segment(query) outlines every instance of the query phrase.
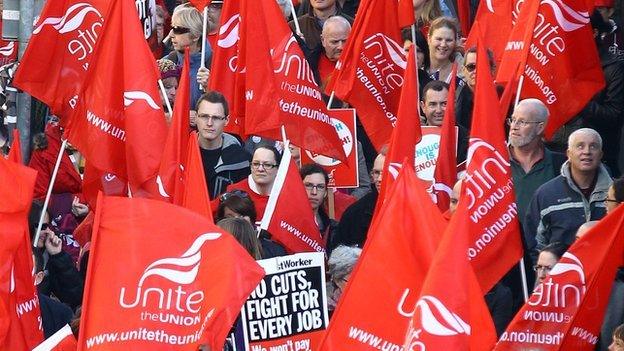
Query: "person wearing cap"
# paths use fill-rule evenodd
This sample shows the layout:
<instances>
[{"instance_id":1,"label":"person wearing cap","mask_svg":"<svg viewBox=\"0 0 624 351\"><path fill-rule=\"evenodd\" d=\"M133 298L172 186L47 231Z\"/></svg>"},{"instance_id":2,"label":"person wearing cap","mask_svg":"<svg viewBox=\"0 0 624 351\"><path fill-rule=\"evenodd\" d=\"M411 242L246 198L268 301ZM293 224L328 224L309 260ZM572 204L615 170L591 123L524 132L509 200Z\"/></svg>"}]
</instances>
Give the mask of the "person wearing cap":
<instances>
[{"instance_id":1,"label":"person wearing cap","mask_svg":"<svg viewBox=\"0 0 624 351\"><path fill-rule=\"evenodd\" d=\"M181 72L181 68L177 66L174 62L168 59L164 58L156 61L161 75L161 79L163 84L166 96L165 94L164 96L162 90L159 89L160 94L163 101L163 110L166 111L166 116L169 121L171 117L166 107L166 103L165 99L169 100L170 105L173 106Z\"/></svg>"}]
</instances>

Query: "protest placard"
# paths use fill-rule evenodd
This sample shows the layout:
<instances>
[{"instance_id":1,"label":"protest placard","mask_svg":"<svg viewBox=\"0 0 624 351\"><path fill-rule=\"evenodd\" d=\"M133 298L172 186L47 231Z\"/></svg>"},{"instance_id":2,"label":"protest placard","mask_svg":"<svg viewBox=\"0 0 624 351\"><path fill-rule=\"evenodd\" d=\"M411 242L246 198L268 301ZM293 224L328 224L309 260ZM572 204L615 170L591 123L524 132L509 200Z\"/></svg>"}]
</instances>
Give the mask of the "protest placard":
<instances>
[{"instance_id":1,"label":"protest placard","mask_svg":"<svg viewBox=\"0 0 624 351\"><path fill-rule=\"evenodd\" d=\"M436 126L422 126L422 140L416 145L415 164L415 168L419 178L428 181L433 181L434 177L434 173L440 146L440 136L441 128Z\"/></svg>"}]
</instances>

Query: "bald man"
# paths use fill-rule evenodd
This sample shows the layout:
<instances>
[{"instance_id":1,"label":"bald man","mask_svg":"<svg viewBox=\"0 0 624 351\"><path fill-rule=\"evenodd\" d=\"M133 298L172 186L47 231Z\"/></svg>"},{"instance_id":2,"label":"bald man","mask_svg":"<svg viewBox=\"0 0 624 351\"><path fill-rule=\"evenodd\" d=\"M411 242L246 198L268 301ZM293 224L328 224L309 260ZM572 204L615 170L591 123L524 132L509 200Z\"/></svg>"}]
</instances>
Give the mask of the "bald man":
<instances>
[{"instance_id":1,"label":"bald man","mask_svg":"<svg viewBox=\"0 0 624 351\"><path fill-rule=\"evenodd\" d=\"M325 21L320 38L321 44L316 50L312 50L307 57L316 79L319 86L323 88L327 83L346 44L346 41L351 31L351 25L348 20L341 16L332 16Z\"/></svg>"}]
</instances>

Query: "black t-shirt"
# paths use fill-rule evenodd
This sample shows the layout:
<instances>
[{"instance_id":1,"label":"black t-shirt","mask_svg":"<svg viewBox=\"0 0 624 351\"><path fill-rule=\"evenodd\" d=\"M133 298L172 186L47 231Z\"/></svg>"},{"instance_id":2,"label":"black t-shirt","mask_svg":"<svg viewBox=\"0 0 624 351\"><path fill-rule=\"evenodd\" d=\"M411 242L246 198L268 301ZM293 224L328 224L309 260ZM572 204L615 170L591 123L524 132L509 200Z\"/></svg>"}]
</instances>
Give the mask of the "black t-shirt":
<instances>
[{"instance_id":1,"label":"black t-shirt","mask_svg":"<svg viewBox=\"0 0 624 351\"><path fill-rule=\"evenodd\" d=\"M212 194L213 192L211 179L215 176L215 168L220 157L222 153L222 149L220 148L212 150L207 150L200 147L201 156L207 185L209 189L209 194Z\"/></svg>"}]
</instances>

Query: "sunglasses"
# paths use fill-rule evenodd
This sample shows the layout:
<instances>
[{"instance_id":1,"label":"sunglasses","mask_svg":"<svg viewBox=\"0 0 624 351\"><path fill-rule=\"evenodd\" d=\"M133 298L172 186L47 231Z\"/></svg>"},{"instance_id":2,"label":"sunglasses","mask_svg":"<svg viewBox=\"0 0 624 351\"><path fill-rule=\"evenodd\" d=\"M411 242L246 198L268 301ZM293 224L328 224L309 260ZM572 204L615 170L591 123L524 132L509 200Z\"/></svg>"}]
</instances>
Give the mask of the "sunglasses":
<instances>
[{"instance_id":1,"label":"sunglasses","mask_svg":"<svg viewBox=\"0 0 624 351\"><path fill-rule=\"evenodd\" d=\"M41 227L41 231L42 231L46 230L50 228L50 225L47 223L42 223Z\"/></svg>"},{"instance_id":2,"label":"sunglasses","mask_svg":"<svg viewBox=\"0 0 624 351\"><path fill-rule=\"evenodd\" d=\"M472 63L470 64L468 64L464 66L467 71L469 72L473 72L476 68L476 64Z\"/></svg>"},{"instance_id":3,"label":"sunglasses","mask_svg":"<svg viewBox=\"0 0 624 351\"><path fill-rule=\"evenodd\" d=\"M219 197L220 202L224 202L225 201L233 196L235 196L241 198L249 198L249 197L248 193L242 190L237 190L239 189L224 193Z\"/></svg>"},{"instance_id":4,"label":"sunglasses","mask_svg":"<svg viewBox=\"0 0 624 351\"><path fill-rule=\"evenodd\" d=\"M190 32L190 30L189 28L174 26L172 26L171 29L174 34L179 35L185 34Z\"/></svg>"}]
</instances>

